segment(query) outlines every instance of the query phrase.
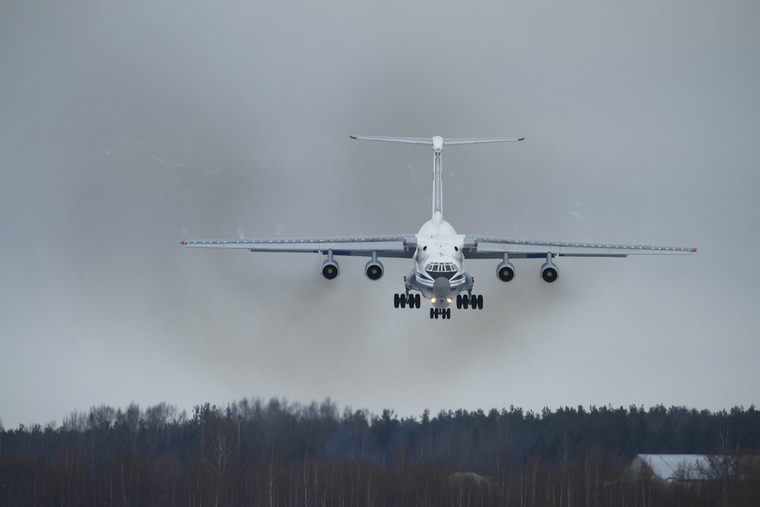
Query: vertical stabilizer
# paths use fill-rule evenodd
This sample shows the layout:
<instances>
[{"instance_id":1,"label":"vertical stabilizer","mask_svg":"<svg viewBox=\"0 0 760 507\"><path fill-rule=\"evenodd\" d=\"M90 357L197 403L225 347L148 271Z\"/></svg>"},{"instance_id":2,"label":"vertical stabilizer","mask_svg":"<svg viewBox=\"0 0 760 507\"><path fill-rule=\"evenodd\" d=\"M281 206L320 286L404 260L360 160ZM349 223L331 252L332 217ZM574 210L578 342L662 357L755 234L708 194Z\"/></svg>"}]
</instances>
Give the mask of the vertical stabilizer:
<instances>
[{"instance_id":1,"label":"vertical stabilizer","mask_svg":"<svg viewBox=\"0 0 760 507\"><path fill-rule=\"evenodd\" d=\"M433 175L433 200L432 219L434 224L439 225L442 221L442 158L443 140L440 136L432 137L434 154Z\"/></svg>"}]
</instances>

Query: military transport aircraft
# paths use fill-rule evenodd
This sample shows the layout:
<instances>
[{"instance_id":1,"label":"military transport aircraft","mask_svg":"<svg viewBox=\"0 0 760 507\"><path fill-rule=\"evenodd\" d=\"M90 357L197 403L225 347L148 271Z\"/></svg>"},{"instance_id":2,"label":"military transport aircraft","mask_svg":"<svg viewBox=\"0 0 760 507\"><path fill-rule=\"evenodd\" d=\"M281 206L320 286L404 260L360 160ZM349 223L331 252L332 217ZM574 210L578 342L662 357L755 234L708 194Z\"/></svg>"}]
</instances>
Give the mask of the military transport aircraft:
<instances>
[{"instance_id":1,"label":"military transport aircraft","mask_svg":"<svg viewBox=\"0 0 760 507\"><path fill-rule=\"evenodd\" d=\"M496 269L497 278L503 282L510 282L516 274L511 259L538 258L545 260L540 269L540 276L547 284L558 280L558 269L554 262L555 257L623 257L640 254L691 254L697 248L669 247L529 240L458 234L442 216L442 151L445 146L520 141L525 138L443 138L438 136L430 138L374 137L350 136L351 139L428 145L433 147L433 195L432 218L424 223L417 234L337 237L197 240L182 240L182 244L188 247L201 248L243 249L253 252L306 252L323 254L327 257L321 265L321 275L328 280L334 280L340 274L336 256L346 255L371 257L365 266L365 276L372 281L383 277L384 269L379 257L413 259L413 268L404 278L405 292L394 294L394 307L399 308L421 308L421 297L430 301L430 318L450 319L451 305L455 300L457 308L483 310L483 296L473 294L474 279L465 270L464 259L500 259Z\"/></svg>"}]
</instances>

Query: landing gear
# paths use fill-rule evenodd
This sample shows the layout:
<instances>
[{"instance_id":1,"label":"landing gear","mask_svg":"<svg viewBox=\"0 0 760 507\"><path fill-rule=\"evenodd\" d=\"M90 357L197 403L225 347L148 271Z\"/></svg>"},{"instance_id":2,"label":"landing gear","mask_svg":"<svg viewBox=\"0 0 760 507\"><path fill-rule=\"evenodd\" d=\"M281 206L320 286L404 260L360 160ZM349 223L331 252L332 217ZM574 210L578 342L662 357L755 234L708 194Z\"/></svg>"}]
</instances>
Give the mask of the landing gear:
<instances>
[{"instance_id":1,"label":"landing gear","mask_svg":"<svg viewBox=\"0 0 760 507\"><path fill-rule=\"evenodd\" d=\"M439 317L446 320L450 319L451 312L451 308L440 309L434 308L430 308L430 319L438 319Z\"/></svg>"},{"instance_id":2,"label":"landing gear","mask_svg":"<svg viewBox=\"0 0 760 507\"><path fill-rule=\"evenodd\" d=\"M457 308L462 308L466 309L470 308L474 310L478 309L482 311L484 304L484 300L482 295L457 295Z\"/></svg>"},{"instance_id":3,"label":"landing gear","mask_svg":"<svg viewBox=\"0 0 760 507\"><path fill-rule=\"evenodd\" d=\"M406 294L394 294L394 308L406 308L407 306L412 309L416 308L420 308L421 300L420 295Z\"/></svg>"}]
</instances>

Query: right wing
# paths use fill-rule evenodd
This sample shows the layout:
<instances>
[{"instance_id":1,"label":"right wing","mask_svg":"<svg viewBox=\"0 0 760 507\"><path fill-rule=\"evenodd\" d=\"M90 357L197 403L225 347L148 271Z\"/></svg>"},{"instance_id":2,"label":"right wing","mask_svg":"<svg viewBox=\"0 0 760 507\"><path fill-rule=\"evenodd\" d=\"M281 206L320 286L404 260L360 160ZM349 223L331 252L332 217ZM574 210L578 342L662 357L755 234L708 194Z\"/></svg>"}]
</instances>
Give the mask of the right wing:
<instances>
[{"instance_id":1,"label":"right wing","mask_svg":"<svg viewBox=\"0 0 760 507\"><path fill-rule=\"evenodd\" d=\"M477 259L494 259L501 258L506 252L510 259L527 258L544 258L549 252L555 256L570 257L625 257L632 255L690 254L696 252L697 248L634 245L623 245L607 243L584 243L549 241L530 240L467 235L464 240L463 251L466 258Z\"/></svg>"},{"instance_id":2,"label":"right wing","mask_svg":"<svg viewBox=\"0 0 760 507\"><path fill-rule=\"evenodd\" d=\"M416 235L410 235L327 237L303 238L275 238L241 239L184 240L180 243L186 247L199 248L243 249L253 252L293 252L326 254L331 250L334 255L372 256L374 251L380 257L412 258L416 247Z\"/></svg>"}]
</instances>

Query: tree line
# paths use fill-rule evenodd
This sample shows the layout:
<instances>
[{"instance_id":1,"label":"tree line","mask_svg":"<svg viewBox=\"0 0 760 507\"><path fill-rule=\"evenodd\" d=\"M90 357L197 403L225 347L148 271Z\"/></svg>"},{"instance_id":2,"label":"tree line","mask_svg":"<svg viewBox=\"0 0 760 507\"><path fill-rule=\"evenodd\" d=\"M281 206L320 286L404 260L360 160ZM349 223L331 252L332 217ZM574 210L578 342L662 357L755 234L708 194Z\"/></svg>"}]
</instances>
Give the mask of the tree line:
<instances>
[{"instance_id":1,"label":"tree line","mask_svg":"<svg viewBox=\"0 0 760 507\"><path fill-rule=\"evenodd\" d=\"M163 402L143 409L133 403L123 410L103 405L69 413L62 422L5 429L0 421L0 506L241 506L289 507L484 506L545 506L760 505L760 470L756 460L739 458L760 454L760 413L754 406L715 412L677 407L563 407L538 413L514 407L507 409L442 411L433 416L427 410L419 417L399 417L390 409L376 415L365 410L339 409L331 400L303 405L280 400L243 399L221 408L207 403L195 406L189 414ZM636 454L708 454L728 457L716 460L711 482L666 485L646 474L633 477L629 465Z\"/></svg>"}]
</instances>

